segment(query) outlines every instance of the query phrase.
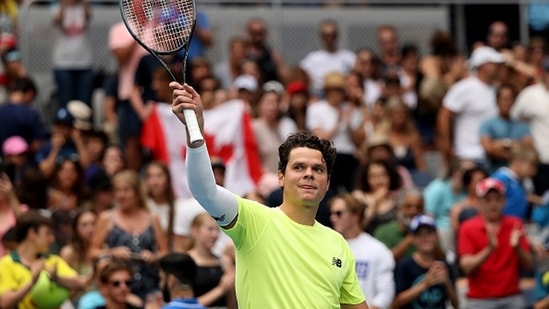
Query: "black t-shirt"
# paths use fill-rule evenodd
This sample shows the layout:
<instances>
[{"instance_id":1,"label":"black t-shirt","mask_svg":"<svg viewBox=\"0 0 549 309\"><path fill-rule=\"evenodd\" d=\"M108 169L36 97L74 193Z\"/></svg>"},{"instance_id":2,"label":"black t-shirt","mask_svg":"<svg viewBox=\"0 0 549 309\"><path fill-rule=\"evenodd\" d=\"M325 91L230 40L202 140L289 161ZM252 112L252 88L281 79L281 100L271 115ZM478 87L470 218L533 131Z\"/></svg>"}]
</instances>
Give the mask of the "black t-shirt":
<instances>
[{"instance_id":1,"label":"black t-shirt","mask_svg":"<svg viewBox=\"0 0 549 309\"><path fill-rule=\"evenodd\" d=\"M197 266L196 280L194 284L194 291L195 297L199 297L205 294L214 288L217 287L223 275L223 270L220 265L214 266ZM221 297L210 306L215 307L222 307L226 306L226 301L225 297Z\"/></svg>"},{"instance_id":2,"label":"black t-shirt","mask_svg":"<svg viewBox=\"0 0 549 309\"><path fill-rule=\"evenodd\" d=\"M415 262L411 255L402 259L397 265L395 269L395 273L396 295L414 286L423 280L428 270ZM404 309L446 309L446 302L448 299L447 291L443 285L434 285L424 291L415 299L408 304L402 307ZM449 265L445 262L451 281L455 283L455 279L450 269Z\"/></svg>"}]
</instances>

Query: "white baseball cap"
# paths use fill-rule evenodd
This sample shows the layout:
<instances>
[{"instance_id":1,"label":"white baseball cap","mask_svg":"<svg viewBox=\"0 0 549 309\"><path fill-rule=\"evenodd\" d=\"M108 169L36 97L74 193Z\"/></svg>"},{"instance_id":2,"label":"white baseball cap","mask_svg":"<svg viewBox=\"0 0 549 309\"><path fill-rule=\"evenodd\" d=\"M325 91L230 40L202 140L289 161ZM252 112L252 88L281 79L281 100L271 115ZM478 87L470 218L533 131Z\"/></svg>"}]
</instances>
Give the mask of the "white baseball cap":
<instances>
[{"instance_id":1,"label":"white baseball cap","mask_svg":"<svg viewBox=\"0 0 549 309\"><path fill-rule=\"evenodd\" d=\"M469 60L469 64L472 69L475 69L484 64L489 63L504 63L505 59L501 53L490 47L486 46L481 46L474 49L472 54Z\"/></svg>"},{"instance_id":2,"label":"white baseball cap","mask_svg":"<svg viewBox=\"0 0 549 309\"><path fill-rule=\"evenodd\" d=\"M251 75L239 75L235 80L233 84L233 87L238 90L239 90L243 89L251 92L255 92L257 90L258 86L257 80Z\"/></svg>"}]
</instances>

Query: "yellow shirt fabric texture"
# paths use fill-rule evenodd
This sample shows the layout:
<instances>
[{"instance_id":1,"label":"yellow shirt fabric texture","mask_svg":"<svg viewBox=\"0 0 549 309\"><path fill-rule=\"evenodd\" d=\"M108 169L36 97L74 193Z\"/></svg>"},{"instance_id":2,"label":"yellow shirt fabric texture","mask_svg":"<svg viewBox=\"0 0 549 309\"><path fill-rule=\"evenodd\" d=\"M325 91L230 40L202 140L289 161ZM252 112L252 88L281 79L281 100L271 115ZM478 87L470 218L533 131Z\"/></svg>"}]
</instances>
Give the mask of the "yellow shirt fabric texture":
<instances>
[{"instance_id":1,"label":"yellow shirt fabric texture","mask_svg":"<svg viewBox=\"0 0 549 309\"><path fill-rule=\"evenodd\" d=\"M0 295L9 291L16 291L32 280L32 274L29 268L20 262L17 255L14 251L13 253L5 256L0 259ZM57 264L57 275L61 277L71 277L77 275L76 271L69 266L62 258L56 255L47 255L45 263L45 268L48 269ZM40 309L33 302L32 298L29 291L18 305L17 309Z\"/></svg>"},{"instance_id":2,"label":"yellow shirt fabric texture","mask_svg":"<svg viewBox=\"0 0 549 309\"><path fill-rule=\"evenodd\" d=\"M312 227L296 223L278 208L269 208L257 202L238 198L238 215L236 223L232 228L224 231L233 239L236 250L236 289L239 308L296 308L319 309L340 308L340 304L358 304L365 301L356 273L354 257L345 239L337 232L317 222Z\"/></svg>"}]
</instances>

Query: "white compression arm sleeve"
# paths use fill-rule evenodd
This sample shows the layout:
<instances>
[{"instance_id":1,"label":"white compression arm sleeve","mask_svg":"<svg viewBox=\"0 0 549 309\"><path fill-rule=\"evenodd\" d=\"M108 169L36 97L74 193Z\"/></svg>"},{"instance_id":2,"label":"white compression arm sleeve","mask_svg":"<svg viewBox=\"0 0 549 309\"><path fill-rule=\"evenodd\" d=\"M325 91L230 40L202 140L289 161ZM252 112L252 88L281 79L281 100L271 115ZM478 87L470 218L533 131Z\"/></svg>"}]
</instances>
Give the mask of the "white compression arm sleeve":
<instances>
[{"instance_id":1,"label":"white compression arm sleeve","mask_svg":"<svg viewBox=\"0 0 549 309\"><path fill-rule=\"evenodd\" d=\"M216 185L208 152L205 143L197 148L193 148L187 147L186 167L188 184L191 192L194 197L205 210L216 220L217 224L223 227L229 225L236 217L238 213L238 202L235 195L223 187Z\"/></svg>"}]
</instances>

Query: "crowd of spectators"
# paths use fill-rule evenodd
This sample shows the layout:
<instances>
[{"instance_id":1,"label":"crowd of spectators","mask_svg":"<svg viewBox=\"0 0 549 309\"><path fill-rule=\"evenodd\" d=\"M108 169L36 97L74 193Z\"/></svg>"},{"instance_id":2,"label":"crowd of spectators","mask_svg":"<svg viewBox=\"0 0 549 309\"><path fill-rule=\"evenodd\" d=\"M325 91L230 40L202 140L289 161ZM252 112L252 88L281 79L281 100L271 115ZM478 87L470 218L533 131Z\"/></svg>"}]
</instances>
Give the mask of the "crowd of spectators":
<instances>
[{"instance_id":1,"label":"crowd of spectators","mask_svg":"<svg viewBox=\"0 0 549 309\"><path fill-rule=\"evenodd\" d=\"M490 25L485 41L476 43L467 56L459 53L451 33L438 31L432 34L430 53L425 55L389 24L377 28L377 46L366 46L354 52L338 45L339 25L334 19L321 22L318 27L319 49L310 51L294 68L286 64L277 47L269 44L269 24L256 17L246 22L245 35L236 34L229 40L227 60L212 64L206 53L216 37L205 12L200 10L188 60L187 80L200 93L207 115L235 125L206 129L208 146L213 148L212 167L218 185L234 188L245 182L243 196L276 208L281 200L278 178L278 145L290 134L304 129L333 142L338 152L327 195L316 220L341 232L355 254L357 273L370 308L433 308L458 307L457 282L466 278L468 308L525 308L533 303L520 295L521 278L536 279L536 308L549 308L549 252L546 238L549 233L549 123L549 61L545 39L533 36L527 44L509 42L506 23L498 20ZM188 193L184 165L185 131L171 113L170 75L130 35L122 22L111 26L107 45L118 65L117 73L105 79L102 127L92 125L93 75L87 37L88 24L93 12L85 0L62 0L52 19L59 31L53 54L58 106L51 127L47 127L33 105L38 90L23 65L16 45L16 3L11 0L0 1L0 51L2 63L0 82L8 92L0 108L1 173L0 178L0 308L56 308L62 305L77 308L135 308L158 305L158 294L166 291L168 282L156 266L170 252L186 252L196 264L196 279L192 284L193 294L202 306L237 308L234 293L234 248L212 219ZM58 290L50 303L39 296L45 284L55 285ZM172 69L181 74L181 54L164 57ZM436 163L427 153L439 155ZM246 162L235 165L238 156Z\"/></svg>"}]
</instances>

